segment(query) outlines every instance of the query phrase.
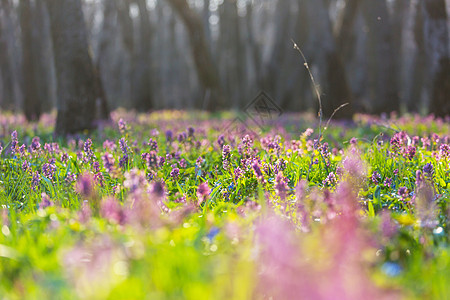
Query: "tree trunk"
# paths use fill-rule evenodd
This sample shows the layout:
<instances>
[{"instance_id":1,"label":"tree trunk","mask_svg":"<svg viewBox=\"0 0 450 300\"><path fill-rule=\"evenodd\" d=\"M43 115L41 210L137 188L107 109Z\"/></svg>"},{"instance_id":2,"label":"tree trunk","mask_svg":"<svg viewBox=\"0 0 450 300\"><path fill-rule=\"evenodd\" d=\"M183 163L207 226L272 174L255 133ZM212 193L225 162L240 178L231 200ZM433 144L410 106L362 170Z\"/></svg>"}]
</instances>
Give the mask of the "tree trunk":
<instances>
[{"instance_id":1,"label":"tree trunk","mask_svg":"<svg viewBox=\"0 0 450 300\"><path fill-rule=\"evenodd\" d=\"M151 48L152 30L149 18L149 14L147 9L145 0L135 0L139 10L139 43L140 47L135 49L136 52L133 58L134 64L133 62L134 70L133 75L132 92L134 95L133 99L134 105L139 111L148 111L153 108L151 70Z\"/></svg>"},{"instance_id":2,"label":"tree trunk","mask_svg":"<svg viewBox=\"0 0 450 300\"><path fill-rule=\"evenodd\" d=\"M14 110L21 107L22 100L19 62L20 60L18 55L20 52L17 46L17 41L15 35L15 25L12 18L13 14L12 9L12 3L8 0L1 0L0 5L2 12L2 16L0 19L0 23L3 22L0 26L2 30L0 40L0 48L4 48L4 51L1 51L0 56L0 62L2 66L2 77L4 81L4 89L7 89L6 94L7 95L3 100L2 107L10 110Z\"/></svg>"},{"instance_id":3,"label":"tree trunk","mask_svg":"<svg viewBox=\"0 0 450 300\"><path fill-rule=\"evenodd\" d=\"M313 62L317 67L319 71L319 77L316 79L321 86L323 116L327 118L331 117L336 109L347 102L349 105L339 110L333 117L337 119L351 119L353 115L353 96L350 88L348 82L345 68L341 58L338 53L332 30L331 22L327 8L322 0L315 0L304 3L308 5L309 19L309 27L311 31L311 43L309 48L313 58Z\"/></svg>"},{"instance_id":4,"label":"tree trunk","mask_svg":"<svg viewBox=\"0 0 450 300\"><path fill-rule=\"evenodd\" d=\"M422 0L423 22L423 30L429 69L429 74L432 81L431 86L431 93L430 112L442 117L450 114L450 64L449 41L449 34L447 25L448 19L445 0Z\"/></svg>"},{"instance_id":5,"label":"tree trunk","mask_svg":"<svg viewBox=\"0 0 450 300\"><path fill-rule=\"evenodd\" d=\"M227 102L223 94L216 65L213 60L206 39L202 19L194 10L190 8L186 0L167 0L175 12L179 15L187 29L189 36L193 58L197 69L197 74L206 94L211 94L205 108L212 111L227 108Z\"/></svg>"},{"instance_id":6,"label":"tree trunk","mask_svg":"<svg viewBox=\"0 0 450 300\"><path fill-rule=\"evenodd\" d=\"M0 99L1 100L0 104L2 109L8 110L12 110L14 107L14 80L12 74L12 68L10 59L8 53L8 48L7 39L4 27L0 18L0 68L2 83L2 93Z\"/></svg>"},{"instance_id":7,"label":"tree trunk","mask_svg":"<svg viewBox=\"0 0 450 300\"><path fill-rule=\"evenodd\" d=\"M392 29L386 1L382 0L363 0L361 4L366 23L368 30L368 40L367 55L368 65L371 112L376 114L387 113L399 110L399 103L398 86L396 74L396 59L393 44Z\"/></svg>"},{"instance_id":8,"label":"tree trunk","mask_svg":"<svg viewBox=\"0 0 450 300\"><path fill-rule=\"evenodd\" d=\"M75 133L80 131L94 129L97 115L97 104L99 97L98 78L95 74L95 69L90 55L88 51L88 44L86 28L84 21L81 0L46 0L51 22L51 28L55 59L57 82L57 93L58 97L57 106L58 112L55 131L55 134L60 135Z\"/></svg>"},{"instance_id":9,"label":"tree trunk","mask_svg":"<svg viewBox=\"0 0 450 300\"><path fill-rule=\"evenodd\" d=\"M30 0L20 0L20 21L22 45L22 56L23 60L22 64L23 68L24 106L24 112L27 120L34 121L38 120L41 114L41 99L39 98L37 76L37 62L33 56L36 51L36 45L33 41L33 24L32 9Z\"/></svg>"}]
</instances>

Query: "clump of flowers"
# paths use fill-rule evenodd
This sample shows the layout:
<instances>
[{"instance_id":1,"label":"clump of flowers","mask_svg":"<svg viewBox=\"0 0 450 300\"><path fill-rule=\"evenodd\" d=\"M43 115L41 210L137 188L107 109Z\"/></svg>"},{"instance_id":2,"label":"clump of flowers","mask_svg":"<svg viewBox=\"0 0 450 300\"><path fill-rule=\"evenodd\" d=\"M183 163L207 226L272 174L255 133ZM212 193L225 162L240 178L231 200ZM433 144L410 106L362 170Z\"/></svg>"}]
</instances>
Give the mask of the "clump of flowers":
<instances>
[{"instance_id":1,"label":"clump of flowers","mask_svg":"<svg viewBox=\"0 0 450 300\"><path fill-rule=\"evenodd\" d=\"M200 184L197 189L197 193L198 203L196 204L200 205L205 202L211 191L207 182L204 182Z\"/></svg>"}]
</instances>

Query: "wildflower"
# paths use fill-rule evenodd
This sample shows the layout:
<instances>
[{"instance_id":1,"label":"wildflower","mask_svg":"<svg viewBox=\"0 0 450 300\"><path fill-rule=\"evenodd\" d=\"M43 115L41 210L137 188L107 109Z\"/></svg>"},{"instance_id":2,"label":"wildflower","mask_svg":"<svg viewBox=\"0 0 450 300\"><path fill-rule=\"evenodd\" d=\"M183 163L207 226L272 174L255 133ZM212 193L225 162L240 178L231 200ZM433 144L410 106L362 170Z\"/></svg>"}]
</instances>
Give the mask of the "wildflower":
<instances>
[{"instance_id":1,"label":"wildflower","mask_svg":"<svg viewBox=\"0 0 450 300\"><path fill-rule=\"evenodd\" d=\"M63 154L62 152L60 159L63 164L64 164L68 161L69 157L68 153L64 152Z\"/></svg>"},{"instance_id":2,"label":"wildflower","mask_svg":"<svg viewBox=\"0 0 450 300\"><path fill-rule=\"evenodd\" d=\"M33 137L32 142L30 148L32 152L36 152L40 150L41 146L40 142L40 138L38 137Z\"/></svg>"},{"instance_id":3,"label":"wildflower","mask_svg":"<svg viewBox=\"0 0 450 300\"><path fill-rule=\"evenodd\" d=\"M35 192L40 183L40 176L38 172L36 171L33 176L32 179L32 188Z\"/></svg>"},{"instance_id":4,"label":"wildflower","mask_svg":"<svg viewBox=\"0 0 450 300\"><path fill-rule=\"evenodd\" d=\"M442 144L439 148L439 157L442 159L446 159L450 157L450 146L446 144Z\"/></svg>"},{"instance_id":5,"label":"wildflower","mask_svg":"<svg viewBox=\"0 0 450 300\"><path fill-rule=\"evenodd\" d=\"M261 170L260 164L256 161L252 164L252 167L255 175L258 179L262 180L264 179L263 174Z\"/></svg>"},{"instance_id":6,"label":"wildflower","mask_svg":"<svg viewBox=\"0 0 450 300\"><path fill-rule=\"evenodd\" d=\"M85 156L89 159L93 156L92 143L92 141L89 137L84 144L83 146L83 150L85 154Z\"/></svg>"},{"instance_id":7,"label":"wildflower","mask_svg":"<svg viewBox=\"0 0 450 300\"><path fill-rule=\"evenodd\" d=\"M192 138L193 136L194 138L195 129L192 127L188 127L188 136Z\"/></svg>"},{"instance_id":8,"label":"wildflower","mask_svg":"<svg viewBox=\"0 0 450 300\"><path fill-rule=\"evenodd\" d=\"M109 173L113 171L115 161L114 160L113 156L107 152L102 156L102 158L103 164L106 171L107 172Z\"/></svg>"},{"instance_id":9,"label":"wildflower","mask_svg":"<svg viewBox=\"0 0 450 300\"><path fill-rule=\"evenodd\" d=\"M241 178L243 174L243 170L242 172L241 168L238 167L234 169L234 178L236 182L239 178Z\"/></svg>"},{"instance_id":10,"label":"wildflower","mask_svg":"<svg viewBox=\"0 0 450 300\"><path fill-rule=\"evenodd\" d=\"M409 192L407 188L405 187L400 187L398 190L398 195L402 197L403 201L404 200L409 196Z\"/></svg>"},{"instance_id":11,"label":"wildflower","mask_svg":"<svg viewBox=\"0 0 450 300\"><path fill-rule=\"evenodd\" d=\"M29 168L30 166L28 162L26 161L25 160L22 164L21 168L23 172L26 172Z\"/></svg>"},{"instance_id":12,"label":"wildflower","mask_svg":"<svg viewBox=\"0 0 450 300\"><path fill-rule=\"evenodd\" d=\"M110 222L121 225L124 225L127 221L127 216L126 212L121 205L117 200L111 197L108 198L102 202L100 212L101 216Z\"/></svg>"},{"instance_id":13,"label":"wildflower","mask_svg":"<svg viewBox=\"0 0 450 300\"><path fill-rule=\"evenodd\" d=\"M120 120L119 118L118 124L119 130L121 134L124 134L127 128L127 123L121 118Z\"/></svg>"},{"instance_id":14,"label":"wildflower","mask_svg":"<svg viewBox=\"0 0 450 300\"><path fill-rule=\"evenodd\" d=\"M198 186L197 193L198 201L198 205L201 205L207 198L210 192L210 189L207 182L203 182Z\"/></svg>"},{"instance_id":15,"label":"wildflower","mask_svg":"<svg viewBox=\"0 0 450 300\"><path fill-rule=\"evenodd\" d=\"M16 130L14 130L11 134L11 146L12 152L14 155L17 149L18 139L18 135Z\"/></svg>"},{"instance_id":16,"label":"wildflower","mask_svg":"<svg viewBox=\"0 0 450 300\"><path fill-rule=\"evenodd\" d=\"M84 173L79 176L76 187L76 191L80 194L85 198L88 198L92 196L94 191L94 178L92 174L88 173Z\"/></svg>"},{"instance_id":17,"label":"wildflower","mask_svg":"<svg viewBox=\"0 0 450 300\"><path fill-rule=\"evenodd\" d=\"M119 141L119 145L121 150L124 155L128 154L128 147L129 149L127 142L125 138L121 138Z\"/></svg>"},{"instance_id":18,"label":"wildflower","mask_svg":"<svg viewBox=\"0 0 450 300\"><path fill-rule=\"evenodd\" d=\"M187 166L186 160L184 158L180 160L179 163L180 167L182 168L186 168Z\"/></svg>"},{"instance_id":19,"label":"wildflower","mask_svg":"<svg viewBox=\"0 0 450 300\"><path fill-rule=\"evenodd\" d=\"M152 184L150 192L157 197L160 198L164 197L165 193L164 183L160 181L157 181Z\"/></svg>"},{"instance_id":20,"label":"wildflower","mask_svg":"<svg viewBox=\"0 0 450 300\"><path fill-rule=\"evenodd\" d=\"M387 177L384 181L384 182L383 184L387 187L391 188L392 186L392 182L393 184L392 178Z\"/></svg>"},{"instance_id":21,"label":"wildflower","mask_svg":"<svg viewBox=\"0 0 450 300\"><path fill-rule=\"evenodd\" d=\"M167 130L165 134L166 135L166 139L169 143L172 142L173 138L173 132L171 130Z\"/></svg>"},{"instance_id":22,"label":"wildflower","mask_svg":"<svg viewBox=\"0 0 450 300\"><path fill-rule=\"evenodd\" d=\"M100 172L100 165L98 161L95 161L92 165L94 172L96 173Z\"/></svg>"},{"instance_id":23,"label":"wildflower","mask_svg":"<svg viewBox=\"0 0 450 300\"><path fill-rule=\"evenodd\" d=\"M371 179L373 183L377 184L380 183L381 179L381 175L376 171L374 172L373 173Z\"/></svg>"},{"instance_id":24,"label":"wildflower","mask_svg":"<svg viewBox=\"0 0 450 300\"><path fill-rule=\"evenodd\" d=\"M76 180L76 175L70 172L68 172L65 179L66 183L70 184Z\"/></svg>"},{"instance_id":25,"label":"wildflower","mask_svg":"<svg viewBox=\"0 0 450 300\"><path fill-rule=\"evenodd\" d=\"M120 158L119 163L119 167L122 168L126 168L128 165L128 156L129 155L125 154Z\"/></svg>"},{"instance_id":26,"label":"wildflower","mask_svg":"<svg viewBox=\"0 0 450 300\"><path fill-rule=\"evenodd\" d=\"M157 141L152 139L153 138L150 138L148 144L150 148L150 150L158 151L158 145Z\"/></svg>"},{"instance_id":27,"label":"wildflower","mask_svg":"<svg viewBox=\"0 0 450 300\"><path fill-rule=\"evenodd\" d=\"M139 190L145 186L146 182L145 176L144 175L140 170L136 169L133 169L128 172L125 173L125 180L123 184L124 187L130 190L130 193L133 193Z\"/></svg>"},{"instance_id":28,"label":"wildflower","mask_svg":"<svg viewBox=\"0 0 450 300\"><path fill-rule=\"evenodd\" d=\"M103 173L99 172L95 174L94 175L94 179L97 183L98 185L103 186L104 180L104 178Z\"/></svg>"},{"instance_id":29,"label":"wildflower","mask_svg":"<svg viewBox=\"0 0 450 300\"><path fill-rule=\"evenodd\" d=\"M357 144L357 139L354 137L350 139L350 144L354 146L358 145Z\"/></svg>"},{"instance_id":30,"label":"wildflower","mask_svg":"<svg viewBox=\"0 0 450 300\"><path fill-rule=\"evenodd\" d=\"M223 147L225 143L225 138L223 134L219 135L219 136L217 140L217 142L220 148L224 148Z\"/></svg>"},{"instance_id":31,"label":"wildflower","mask_svg":"<svg viewBox=\"0 0 450 300\"><path fill-rule=\"evenodd\" d=\"M412 146L408 146L406 154L407 154L407 159L408 157L411 161L413 159L416 153L416 147Z\"/></svg>"},{"instance_id":32,"label":"wildflower","mask_svg":"<svg viewBox=\"0 0 450 300\"><path fill-rule=\"evenodd\" d=\"M284 176L282 172L279 172L276 176L275 180L275 184L274 188L276 192L276 193L280 198L283 202L285 200L287 192L288 192L289 188L287 183L287 179Z\"/></svg>"},{"instance_id":33,"label":"wildflower","mask_svg":"<svg viewBox=\"0 0 450 300\"><path fill-rule=\"evenodd\" d=\"M337 179L335 173L331 172L330 172L325 180L322 182L324 186L328 186L331 187L336 185L337 181Z\"/></svg>"},{"instance_id":34,"label":"wildflower","mask_svg":"<svg viewBox=\"0 0 450 300\"><path fill-rule=\"evenodd\" d=\"M431 177L434 173L434 168L432 163L428 163L424 165L423 170L424 174L429 177Z\"/></svg>"},{"instance_id":35,"label":"wildflower","mask_svg":"<svg viewBox=\"0 0 450 300\"><path fill-rule=\"evenodd\" d=\"M50 198L44 191L41 195L42 199L39 205L39 208L45 209L46 208L53 205L52 201L50 201Z\"/></svg>"},{"instance_id":36,"label":"wildflower","mask_svg":"<svg viewBox=\"0 0 450 300\"><path fill-rule=\"evenodd\" d=\"M200 168L204 160L201 156L199 156L196 161L196 165Z\"/></svg>"},{"instance_id":37,"label":"wildflower","mask_svg":"<svg viewBox=\"0 0 450 300\"><path fill-rule=\"evenodd\" d=\"M177 138L180 143L183 142L187 139L187 135L186 132L182 132L178 134Z\"/></svg>"},{"instance_id":38,"label":"wildflower","mask_svg":"<svg viewBox=\"0 0 450 300\"><path fill-rule=\"evenodd\" d=\"M180 171L178 167L177 169L176 167L172 169L170 173L170 176L175 180L177 180L179 176Z\"/></svg>"},{"instance_id":39,"label":"wildflower","mask_svg":"<svg viewBox=\"0 0 450 300\"><path fill-rule=\"evenodd\" d=\"M163 167L165 163L166 159L162 156L159 156L158 159L158 165L159 167Z\"/></svg>"},{"instance_id":40,"label":"wildflower","mask_svg":"<svg viewBox=\"0 0 450 300\"><path fill-rule=\"evenodd\" d=\"M49 163L45 163L42 167L42 172L44 176L51 180L53 179L55 171L56 171L56 166L53 166L55 165Z\"/></svg>"}]
</instances>

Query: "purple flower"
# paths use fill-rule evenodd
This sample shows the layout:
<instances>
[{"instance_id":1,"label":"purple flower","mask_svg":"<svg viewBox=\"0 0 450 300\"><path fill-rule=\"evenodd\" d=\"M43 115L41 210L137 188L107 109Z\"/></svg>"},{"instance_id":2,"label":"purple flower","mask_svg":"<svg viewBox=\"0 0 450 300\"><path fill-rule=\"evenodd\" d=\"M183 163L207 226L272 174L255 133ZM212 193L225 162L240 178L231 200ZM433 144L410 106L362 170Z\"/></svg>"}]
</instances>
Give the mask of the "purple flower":
<instances>
[{"instance_id":1,"label":"purple flower","mask_svg":"<svg viewBox=\"0 0 450 300\"><path fill-rule=\"evenodd\" d=\"M44 192L41 195L42 199L39 205L39 208L45 209L46 208L53 205L52 201L50 201L50 199L48 195Z\"/></svg>"},{"instance_id":2,"label":"purple flower","mask_svg":"<svg viewBox=\"0 0 450 300\"><path fill-rule=\"evenodd\" d=\"M150 150L158 151L158 145L157 141L152 139L153 138L150 138L148 144L150 148Z\"/></svg>"},{"instance_id":3,"label":"purple flower","mask_svg":"<svg viewBox=\"0 0 450 300\"><path fill-rule=\"evenodd\" d=\"M68 161L69 157L68 153L64 152L63 154L62 152L60 159L63 164L64 164Z\"/></svg>"},{"instance_id":4,"label":"purple flower","mask_svg":"<svg viewBox=\"0 0 450 300\"><path fill-rule=\"evenodd\" d=\"M398 190L398 195L402 197L403 200L407 198L409 196L409 192L407 188L405 187L400 187Z\"/></svg>"},{"instance_id":5,"label":"purple flower","mask_svg":"<svg viewBox=\"0 0 450 300\"><path fill-rule=\"evenodd\" d=\"M30 166L28 162L26 161L23 162L21 167L23 172L26 172L29 168Z\"/></svg>"},{"instance_id":6,"label":"purple flower","mask_svg":"<svg viewBox=\"0 0 450 300\"><path fill-rule=\"evenodd\" d=\"M450 146L446 144L442 144L439 149L439 156L441 159L445 159L450 157Z\"/></svg>"},{"instance_id":7,"label":"purple flower","mask_svg":"<svg viewBox=\"0 0 450 300\"><path fill-rule=\"evenodd\" d=\"M263 174L261 170L261 167L257 161L254 161L254 163L252 165L253 170L255 175L258 179L263 180Z\"/></svg>"},{"instance_id":8,"label":"purple flower","mask_svg":"<svg viewBox=\"0 0 450 300\"><path fill-rule=\"evenodd\" d=\"M219 136L217 140L217 142L220 148L224 148L223 147L225 143L225 138L223 134L219 135Z\"/></svg>"},{"instance_id":9,"label":"purple flower","mask_svg":"<svg viewBox=\"0 0 450 300\"><path fill-rule=\"evenodd\" d=\"M96 173L100 172L100 165L98 161L95 161L92 165L94 172Z\"/></svg>"},{"instance_id":10,"label":"purple flower","mask_svg":"<svg viewBox=\"0 0 450 300\"><path fill-rule=\"evenodd\" d=\"M167 130L165 133L166 139L168 142L172 142L173 138L173 132L171 130Z\"/></svg>"},{"instance_id":11,"label":"purple flower","mask_svg":"<svg viewBox=\"0 0 450 300\"><path fill-rule=\"evenodd\" d=\"M99 172L95 174L94 173L94 177L95 183L96 181L98 185L103 186L104 180L104 178L103 173Z\"/></svg>"},{"instance_id":12,"label":"purple flower","mask_svg":"<svg viewBox=\"0 0 450 300\"><path fill-rule=\"evenodd\" d=\"M11 146L12 152L14 155L17 149L18 139L18 135L16 130L14 130L11 134Z\"/></svg>"},{"instance_id":13,"label":"purple flower","mask_svg":"<svg viewBox=\"0 0 450 300\"><path fill-rule=\"evenodd\" d=\"M155 181L151 186L151 190L150 190L152 194L156 196L158 198L163 198L165 194L165 190L164 183L160 181Z\"/></svg>"},{"instance_id":14,"label":"purple flower","mask_svg":"<svg viewBox=\"0 0 450 300\"><path fill-rule=\"evenodd\" d=\"M76 191L82 195L85 198L91 197L94 191L94 178L92 174L88 173L84 173L79 176L76 187Z\"/></svg>"},{"instance_id":15,"label":"purple flower","mask_svg":"<svg viewBox=\"0 0 450 300\"><path fill-rule=\"evenodd\" d=\"M198 205L201 205L207 198L211 190L210 189L207 182L203 182L198 186L197 193L198 201Z\"/></svg>"},{"instance_id":16,"label":"purple flower","mask_svg":"<svg viewBox=\"0 0 450 300\"><path fill-rule=\"evenodd\" d=\"M196 165L200 168L204 160L201 156L199 156L196 161Z\"/></svg>"},{"instance_id":17,"label":"purple flower","mask_svg":"<svg viewBox=\"0 0 450 300\"><path fill-rule=\"evenodd\" d=\"M53 179L55 171L56 171L56 166L53 166L55 165L49 163L45 163L42 167L42 172L44 176L51 180Z\"/></svg>"},{"instance_id":18,"label":"purple flower","mask_svg":"<svg viewBox=\"0 0 450 300\"><path fill-rule=\"evenodd\" d=\"M187 166L186 160L184 158L180 160L179 164L181 168L186 168Z\"/></svg>"},{"instance_id":19,"label":"purple flower","mask_svg":"<svg viewBox=\"0 0 450 300\"><path fill-rule=\"evenodd\" d=\"M193 136L194 138L195 129L192 127L188 127L188 136L192 138Z\"/></svg>"},{"instance_id":20,"label":"purple flower","mask_svg":"<svg viewBox=\"0 0 450 300\"><path fill-rule=\"evenodd\" d=\"M373 183L377 184L380 183L381 179L381 175L376 171L374 172L373 173L371 179Z\"/></svg>"},{"instance_id":21,"label":"purple flower","mask_svg":"<svg viewBox=\"0 0 450 300\"><path fill-rule=\"evenodd\" d=\"M186 132L183 132L179 133L177 138L180 143L183 142L187 139L187 134Z\"/></svg>"},{"instance_id":22,"label":"purple flower","mask_svg":"<svg viewBox=\"0 0 450 300\"><path fill-rule=\"evenodd\" d=\"M127 128L127 125L125 121L121 118L120 120L119 118L118 124L119 130L121 134L124 134Z\"/></svg>"},{"instance_id":23,"label":"purple flower","mask_svg":"<svg viewBox=\"0 0 450 300\"><path fill-rule=\"evenodd\" d=\"M335 173L331 172L330 172L325 180L323 180L323 185L325 186L332 187L336 185L337 181L337 179Z\"/></svg>"},{"instance_id":24,"label":"purple flower","mask_svg":"<svg viewBox=\"0 0 450 300\"><path fill-rule=\"evenodd\" d=\"M122 168L126 168L128 165L128 156L129 155L125 154L120 158L119 163L119 167Z\"/></svg>"},{"instance_id":25,"label":"purple flower","mask_svg":"<svg viewBox=\"0 0 450 300\"><path fill-rule=\"evenodd\" d=\"M32 181L32 188L35 192L40 183L40 176L38 172L36 171L33 176Z\"/></svg>"},{"instance_id":26,"label":"purple flower","mask_svg":"<svg viewBox=\"0 0 450 300\"><path fill-rule=\"evenodd\" d=\"M408 158L411 160L413 159L416 153L416 147L412 146L408 146L407 150L407 154L406 152Z\"/></svg>"},{"instance_id":27,"label":"purple flower","mask_svg":"<svg viewBox=\"0 0 450 300\"><path fill-rule=\"evenodd\" d=\"M92 148L92 141L89 137L84 144L83 146L83 150L84 154L83 157L83 161L87 163L87 162L91 161L94 155Z\"/></svg>"},{"instance_id":28,"label":"purple flower","mask_svg":"<svg viewBox=\"0 0 450 300\"><path fill-rule=\"evenodd\" d=\"M172 169L170 173L170 176L175 180L177 180L179 176L180 172L179 168L176 168L176 167Z\"/></svg>"},{"instance_id":29,"label":"purple flower","mask_svg":"<svg viewBox=\"0 0 450 300\"><path fill-rule=\"evenodd\" d=\"M105 170L109 173L113 170L115 161L114 160L113 156L107 152L102 156L102 158L103 164L105 168Z\"/></svg>"},{"instance_id":30,"label":"purple flower","mask_svg":"<svg viewBox=\"0 0 450 300\"><path fill-rule=\"evenodd\" d=\"M119 145L121 150L124 155L128 154L128 147L127 142L125 138L121 138L119 141Z\"/></svg>"},{"instance_id":31,"label":"purple flower","mask_svg":"<svg viewBox=\"0 0 450 300\"><path fill-rule=\"evenodd\" d=\"M121 205L117 200L111 197L108 198L102 202L100 212L101 216L110 222L121 225L124 225L127 221L127 216L126 212Z\"/></svg>"},{"instance_id":32,"label":"purple flower","mask_svg":"<svg viewBox=\"0 0 450 300\"><path fill-rule=\"evenodd\" d=\"M384 185L387 187L391 188L393 180L392 182L392 178L387 177L384 182Z\"/></svg>"},{"instance_id":33,"label":"purple flower","mask_svg":"<svg viewBox=\"0 0 450 300\"><path fill-rule=\"evenodd\" d=\"M32 142L30 148L32 152L35 152L40 150L41 146L40 142L40 138L38 137L33 137Z\"/></svg>"},{"instance_id":34,"label":"purple flower","mask_svg":"<svg viewBox=\"0 0 450 300\"><path fill-rule=\"evenodd\" d=\"M236 182L239 178L241 178L243 174L243 170L242 172L241 168L238 167L234 169L234 178Z\"/></svg>"},{"instance_id":35,"label":"purple flower","mask_svg":"<svg viewBox=\"0 0 450 300\"><path fill-rule=\"evenodd\" d=\"M284 176L282 172L279 172L276 176L275 180L275 184L274 188L276 192L276 193L280 198L283 202L285 200L287 192L288 192L289 188L287 183L287 179Z\"/></svg>"},{"instance_id":36,"label":"purple flower","mask_svg":"<svg viewBox=\"0 0 450 300\"><path fill-rule=\"evenodd\" d=\"M432 176L434 172L434 168L432 163L428 163L424 165L423 170L424 174L426 174L428 176Z\"/></svg>"}]
</instances>

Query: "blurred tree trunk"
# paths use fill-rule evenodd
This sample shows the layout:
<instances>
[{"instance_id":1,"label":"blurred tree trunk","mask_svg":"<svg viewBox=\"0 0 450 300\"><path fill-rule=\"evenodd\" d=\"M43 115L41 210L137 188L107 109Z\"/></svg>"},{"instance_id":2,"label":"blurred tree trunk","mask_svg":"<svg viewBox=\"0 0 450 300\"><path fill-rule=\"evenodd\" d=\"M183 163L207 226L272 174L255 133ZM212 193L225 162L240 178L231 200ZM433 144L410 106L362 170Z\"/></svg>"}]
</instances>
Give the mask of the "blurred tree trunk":
<instances>
[{"instance_id":1,"label":"blurred tree trunk","mask_svg":"<svg viewBox=\"0 0 450 300\"><path fill-rule=\"evenodd\" d=\"M336 43L334 39L331 22L327 8L323 0L313 0L315 1L304 2L304 5L308 5L310 36L311 43L309 49L313 58L312 65L316 65L319 71L319 77L316 79L321 86L323 117L330 118L334 111L344 104L349 102L349 105L339 110L334 117L337 119L351 119L353 115L353 96L348 81L345 67L338 51Z\"/></svg>"},{"instance_id":2,"label":"blurred tree trunk","mask_svg":"<svg viewBox=\"0 0 450 300\"><path fill-rule=\"evenodd\" d=\"M0 18L0 68L2 83L2 89L1 100L0 104L2 108L6 110L10 110L14 108L14 97L15 99L14 90L14 80L12 74L12 67L11 62L8 53L9 53L8 48L7 39L5 29Z\"/></svg>"},{"instance_id":3,"label":"blurred tree trunk","mask_svg":"<svg viewBox=\"0 0 450 300\"><path fill-rule=\"evenodd\" d=\"M36 71L34 75L37 83L38 95L42 112L48 112L52 110L56 102L56 90L55 69L53 57L52 45L50 27L50 22L44 1L35 1L33 16L33 22L34 26L33 35L33 42L35 46L33 57L36 63Z\"/></svg>"},{"instance_id":4,"label":"blurred tree trunk","mask_svg":"<svg viewBox=\"0 0 450 300\"><path fill-rule=\"evenodd\" d=\"M369 80L369 95L372 113L380 114L399 110L399 105L398 84L396 74L396 60L399 58L394 56L395 53L393 44L392 27L390 20L386 1L378 0L363 0L361 4L368 32L368 42L367 52Z\"/></svg>"},{"instance_id":5,"label":"blurred tree trunk","mask_svg":"<svg viewBox=\"0 0 450 300\"><path fill-rule=\"evenodd\" d=\"M186 0L166 0L172 7L175 12L179 15L187 29L189 36L193 58L195 63L199 80L205 89L205 93L210 95L207 100L206 109L211 111L223 109L227 107L227 102L223 94L216 64L214 62L206 40L202 18L197 13L197 12L190 8Z\"/></svg>"},{"instance_id":6,"label":"blurred tree trunk","mask_svg":"<svg viewBox=\"0 0 450 300\"><path fill-rule=\"evenodd\" d=\"M56 135L62 135L74 133L85 130L95 129L95 120L101 116L96 107L102 106L96 103L101 103L98 83L100 79L96 72L90 55L88 51L88 44L86 28L84 21L81 0L46 0L50 18L57 79L57 89L58 99L57 103L58 113L55 131Z\"/></svg>"},{"instance_id":7,"label":"blurred tree trunk","mask_svg":"<svg viewBox=\"0 0 450 300\"><path fill-rule=\"evenodd\" d=\"M20 14L20 21L22 45L22 58L23 60L22 64L23 68L24 108L24 112L27 120L32 121L39 120L41 113L41 103L42 99L39 98L37 76L37 61L33 55L37 50L37 46L38 46L33 38L33 15L30 0L20 0L19 4Z\"/></svg>"},{"instance_id":8,"label":"blurred tree trunk","mask_svg":"<svg viewBox=\"0 0 450 300\"><path fill-rule=\"evenodd\" d=\"M1 27L0 38L0 48L3 48L0 54L0 61L2 68L2 78L4 85L3 85L5 97L1 104L3 108L10 110L14 110L21 107L22 97L21 93L20 80L19 60L17 42L15 35L15 25L12 19L13 13L12 8L12 4L10 0L1 0L0 5L2 13L2 18L0 18Z\"/></svg>"},{"instance_id":9,"label":"blurred tree trunk","mask_svg":"<svg viewBox=\"0 0 450 300\"><path fill-rule=\"evenodd\" d=\"M423 32L423 17L420 3L416 0L414 4L412 5L410 15L413 24L412 28L414 39L415 48L414 51L411 66L411 71L410 80L411 82L407 107L409 111L418 112L420 111L422 104L422 95L427 79L425 75L426 65L426 55Z\"/></svg>"},{"instance_id":10,"label":"blurred tree trunk","mask_svg":"<svg viewBox=\"0 0 450 300\"><path fill-rule=\"evenodd\" d=\"M342 58L345 62L349 60L354 50L355 42L355 23L358 15L360 0L348 0L344 3L346 4L341 16L340 21L336 35L336 41L338 50Z\"/></svg>"},{"instance_id":11,"label":"blurred tree trunk","mask_svg":"<svg viewBox=\"0 0 450 300\"><path fill-rule=\"evenodd\" d=\"M237 1L233 0L224 0L223 4L219 7L220 23L220 31L219 44L217 48L219 53L220 68L222 84L226 98L229 99L229 105L236 107L243 101L243 88L245 85L245 79L243 67L244 66L243 57L245 51L242 47L240 23L240 19L238 15Z\"/></svg>"},{"instance_id":12,"label":"blurred tree trunk","mask_svg":"<svg viewBox=\"0 0 450 300\"><path fill-rule=\"evenodd\" d=\"M399 103L406 103L407 99L405 98L406 94L405 91L406 85L403 79L403 68L406 63L405 58L403 54L403 39L406 29L408 13L408 7L410 4L410 0L395 0L391 17L391 23L392 27L391 32L392 32L393 54L395 66L395 73L397 85L397 94L399 99Z\"/></svg>"},{"instance_id":13,"label":"blurred tree trunk","mask_svg":"<svg viewBox=\"0 0 450 300\"><path fill-rule=\"evenodd\" d=\"M429 70L429 76L432 80L431 87L431 93L430 112L442 117L450 114L450 63L449 42L448 19L445 0L422 0L424 43L425 41Z\"/></svg>"},{"instance_id":14,"label":"blurred tree trunk","mask_svg":"<svg viewBox=\"0 0 450 300\"><path fill-rule=\"evenodd\" d=\"M153 107L153 103L152 94L153 96L151 69L152 33L152 28L149 17L149 13L146 4L146 0L135 0L139 10L139 48L135 47L135 52L133 56L133 65L132 90L134 107L141 111L150 111Z\"/></svg>"}]
</instances>

